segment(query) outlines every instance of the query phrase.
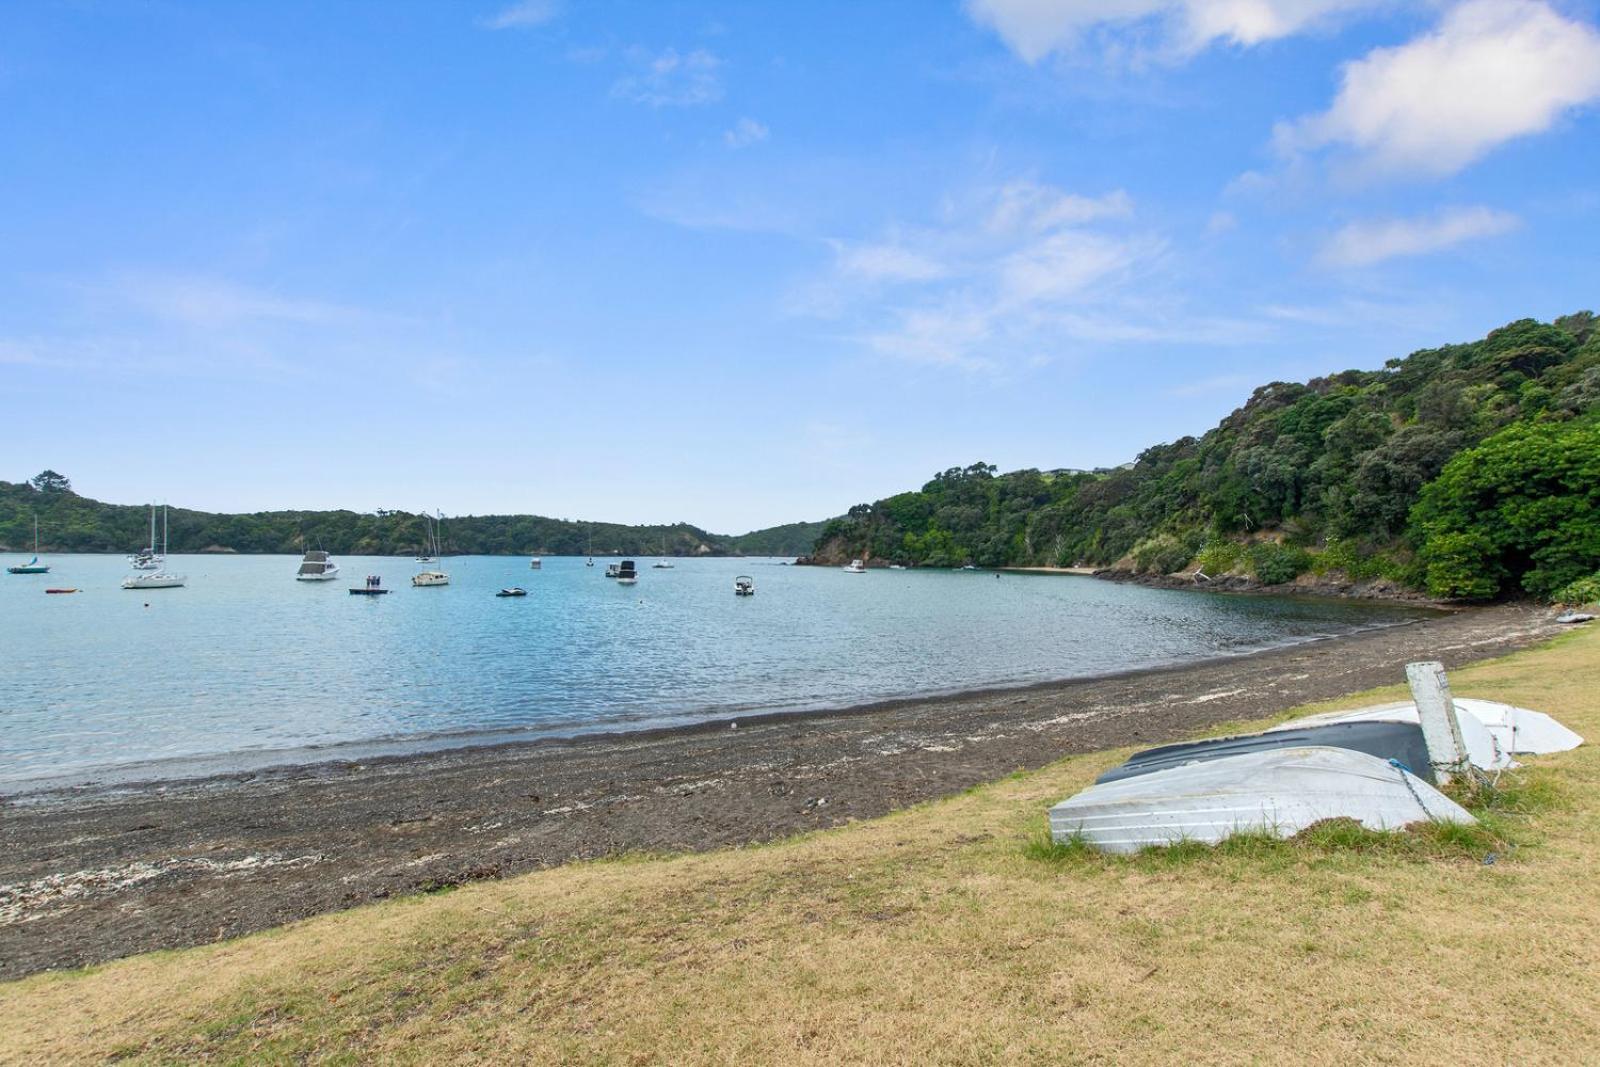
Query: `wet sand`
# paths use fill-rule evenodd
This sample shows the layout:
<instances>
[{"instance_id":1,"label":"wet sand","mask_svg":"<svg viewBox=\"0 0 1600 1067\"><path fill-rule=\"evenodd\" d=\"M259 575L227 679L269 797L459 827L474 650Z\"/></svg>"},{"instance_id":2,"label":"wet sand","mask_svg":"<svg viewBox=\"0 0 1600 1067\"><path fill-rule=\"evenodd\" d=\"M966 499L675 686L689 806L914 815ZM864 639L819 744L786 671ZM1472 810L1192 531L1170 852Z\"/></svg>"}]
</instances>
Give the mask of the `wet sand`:
<instances>
[{"instance_id":1,"label":"wet sand","mask_svg":"<svg viewBox=\"0 0 1600 1067\"><path fill-rule=\"evenodd\" d=\"M1181 739L1222 721L1265 716L1291 706L1403 681L1403 663L1428 657L1455 666L1527 646L1560 631L1548 609L1506 606L1429 617L1418 622L1239 657L1038 686L878 704L840 711L763 716L642 733L520 743L163 782L0 796L0 978L102 961L138 952L215 941L369 901L633 850L700 850L760 841L873 816L1077 753Z\"/></svg>"}]
</instances>

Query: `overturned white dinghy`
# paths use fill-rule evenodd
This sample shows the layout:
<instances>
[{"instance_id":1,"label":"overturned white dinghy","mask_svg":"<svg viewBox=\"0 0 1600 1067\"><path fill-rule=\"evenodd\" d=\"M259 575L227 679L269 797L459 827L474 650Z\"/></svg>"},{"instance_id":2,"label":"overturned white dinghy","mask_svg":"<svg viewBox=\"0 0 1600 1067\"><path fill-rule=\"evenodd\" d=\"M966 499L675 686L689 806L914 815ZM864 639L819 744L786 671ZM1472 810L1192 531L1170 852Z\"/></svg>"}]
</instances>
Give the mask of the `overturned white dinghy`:
<instances>
[{"instance_id":1,"label":"overturned white dinghy","mask_svg":"<svg viewBox=\"0 0 1600 1067\"><path fill-rule=\"evenodd\" d=\"M1574 749L1583 743L1583 738L1548 715L1534 710L1479 698L1453 697L1452 703L1472 763L1487 770L1511 765L1509 756L1544 754ZM1283 724L1274 730L1362 721L1419 722L1419 714L1415 701L1404 701L1346 711L1323 713ZM1503 762L1493 762L1485 741L1485 735L1505 758Z\"/></svg>"},{"instance_id":2,"label":"overturned white dinghy","mask_svg":"<svg viewBox=\"0 0 1600 1067\"><path fill-rule=\"evenodd\" d=\"M1054 806L1049 813L1051 835L1058 843L1078 838L1105 851L1123 853L1184 842L1216 843L1240 831L1265 832L1286 838L1324 819L1350 818L1373 830L1388 830L1428 821L1472 824L1473 816L1428 783L1391 762L1354 750L1312 746L1270 750L1188 765L1096 785Z\"/></svg>"}]
</instances>

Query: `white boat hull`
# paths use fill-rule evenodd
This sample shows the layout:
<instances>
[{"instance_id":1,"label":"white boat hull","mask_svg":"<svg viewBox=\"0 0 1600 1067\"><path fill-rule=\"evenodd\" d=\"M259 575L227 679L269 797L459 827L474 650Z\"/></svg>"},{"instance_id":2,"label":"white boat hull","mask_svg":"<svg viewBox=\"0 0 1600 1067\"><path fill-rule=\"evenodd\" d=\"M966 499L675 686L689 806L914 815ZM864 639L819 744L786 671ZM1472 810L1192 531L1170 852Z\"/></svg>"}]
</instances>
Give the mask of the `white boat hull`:
<instances>
[{"instance_id":1,"label":"white boat hull","mask_svg":"<svg viewBox=\"0 0 1600 1067\"><path fill-rule=\"evenodd\" d=\"M319 582L336 580L339 576L337 568L332 568L319 574L298 574L295 576L297 581Z\"/></svg>"},{"instance_id":2,"label":"white boat hull","mask_svg":"<svg viewBox=\"0 0 1600 1067\"><path fill-rule=\"evenodd\" d=\"M186 576L163 574L151 574L126 578L121 584L123 589L136 590L183 587L186 583Z\"/></svg>"},{"instance_id":3,"label":"white boat hull","mask_svg":"<svg viewBox=\"0 0 1600 1067\"><path fill-rule=\"evenodd\" d=\"M1373 830L1391 830L1426 821L1474 823L1473 816L1423 780L1380 758L1346 749L1310 746L1259 752L1179 767L1094 786L1052 807L1049 817L1052 836L1058 843L1079 838L1104 851L1122 853L1186 842L1216 843L1238 832L1264 832L1287 838L1324 819L1350 818Z\"/></svg>"},{"instance_id":4,"label":"white boat hull","mask_svg":"<svg viewBox=\"0 0 1600 1067\"><path fill-rule=\"evenodd\" d=\"M1547 714L1499 702L1469 697L1454 697L1453 701L1470 760L1474 765L1490 769L1511 765L1509 757L1515 754L1531 755L1567 751L1583 744L1583 738ZM1351 710L1328 712L1287 723L1277 729L1351 721L1386 721L1419 722L1419 716L1415 702L1403 701ZM1505 762L1486 762L1483 757L1490 746L1505 757Z\"/></svg>"},{"instance_id":5,"label":"white boat hull","mask_svg":"<svg viewBox=\"0 0 1600 1067\"><path fill-rule=\"evenodd\" d=\"M412 583L413 587L424 587L445 586L449 584L449 576L441 572L425 572L412 577Z\"/></svg>"}]
</instances>

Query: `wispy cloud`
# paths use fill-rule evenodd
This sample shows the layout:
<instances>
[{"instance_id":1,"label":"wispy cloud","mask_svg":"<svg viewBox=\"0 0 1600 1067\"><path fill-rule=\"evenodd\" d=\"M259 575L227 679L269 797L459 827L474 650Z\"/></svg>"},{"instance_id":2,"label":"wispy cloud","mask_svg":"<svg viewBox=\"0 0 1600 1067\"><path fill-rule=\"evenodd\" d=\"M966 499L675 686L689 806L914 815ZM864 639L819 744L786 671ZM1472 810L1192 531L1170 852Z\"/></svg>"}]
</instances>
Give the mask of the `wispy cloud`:
<instances>
[{"instance_id":1,"label":"wispy cloud","mask_svg":"<svg viewBox=\"0 0 1600 1067\"><path fill-rule=\"evenodd\" d=\"M520 0L501 9L496 13L482 20L481 25L493 30L526 29L546 24L556 18L561 12L561 0Z\"/></svg>"},{"instance_id":2,"label":"wispy cloud","mask_svg":"<svg viewBox=\"0 0 1600 1067\"><path fill-rule=\"evenodd\" d=\"M653 55L637 49L629 55L634 71L614 82L611 92L614 97L655 107L705 105L722 99L723 91L718 71L722 64L719 58L705 49L696 49L685 53L669 48Z\"/></svg>"},{"instance_id":3,"label":"wispy cloud","mask_svg":"<svg viewBox=\"0 0 1600 1067\"><path fill-rule=\"evenodd\" d=\"M1481 206L1446 209L1428 217L1362 220L1345 225L1329 239L1318 256L1319 262L1332 267L1357 267L1373 265L1389 259L1437 253L1467 241L1500 235L1517 228L1521 221L1513 214Z\"/></svg>"},{"instance_id":4,"label":"wispy cloud","mask_svg":"<svg viewBox=\"0 0 1600 1067\"><path fill-rule=\"evenodd\" d=\"M1449 9L1433 30L1401 46L1378 48L1344 66L1338 94L1327 111L1280 125L1274 139L1286 156L1335 148L1351 154L1362 169L1388 174L1440 176L1458 172L1506 142L1548 130L1572 109L1600 100L1600 30L1562 14L1542 0L1468 0Z\"/></svg>"},{"instance_id":5,"label":"wispy cloud","mask_svg":"<svg viewBox=\"0 0 1600 1067\"><path fill-rule=\"evenodd\" d=\"M770 132L767 126L756 120L748 117L742 117L729 129L723 133L724 142L731 148L743 148L767 140Z\"/></svg>"},{"instance_id":6,"label":"wispy cloud","mask_svg":"<svg viewBox=\"0 0 1600 1067\"><path fill-rule=\"evenodd\" d=\"M1172 386L1164 390L1166 395L1177 397L1193 397L1225 392L1248 390L1254 383L1252 376L1245 374L1224 374Z\"/></svg>"},{"instance_id":7,"label":"wispy cloud","mask_svg":"<svg viewBox=\"0 0 1600 1067\"><path fill-rule=\"evenodd\" d=\"M1379 0L967 0L966 9L972 20L991 29L1025 62L1036 63L1054 53L1070 53L1088 46L1102 56L1127 59L1184 60L1217 43L1245 47L1301 33L1344 16L1381 6Z\"/></svg>"},{"instance_id":8,"label":"wispy cloud","mask_svg":"<svg viewBox=\"0 0 1600 1067\"><path fill-rule=\"evenodd\" d=\"M161 319L197 327L216 327L249 320L309 324L351 323L372 318L364 309L300 297L290 297L216 278L200 276L151 273L125 273L115 277L109 288L111 293L142 312Z\"/></svg>"},{"instance_id":9,"label":"wispy cloud","mask_svg":"<svg viewBox=\"0 0 1600 1067\"><path fill-rule=\"evenodd\" d=\"M915 362L995 371L1047 360L1072 341L1113 339L1131 329L1143 335L1151 328L1149 318L1136 325L1123 321L1117 306L1127 283L1153 269L1166 254L1166 241L1135 224L1133 200L1122 190L1087 196L1026 178L986 187L947 202L939 221L915 227L897 226L870 240L830 240L834 255L829 275L815 287L805 308L812 313L853 321L853 333L876 353Z\"/></svg>"}]
</instances>

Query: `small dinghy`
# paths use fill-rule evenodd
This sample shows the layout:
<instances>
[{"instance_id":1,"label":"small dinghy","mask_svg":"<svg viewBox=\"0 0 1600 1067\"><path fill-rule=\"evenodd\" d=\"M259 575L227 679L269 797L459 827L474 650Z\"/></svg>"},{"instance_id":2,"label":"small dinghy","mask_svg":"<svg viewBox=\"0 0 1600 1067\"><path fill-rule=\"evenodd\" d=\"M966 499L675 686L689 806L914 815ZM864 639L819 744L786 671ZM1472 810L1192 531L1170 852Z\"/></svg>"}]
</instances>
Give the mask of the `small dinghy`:
<instances>
[{"instance_id":1,"label":"small dinghy","mask_svg":"<svg viewBox=\"0 0 1600 1067\"><path fill-rule=\"evenodd\" d=\"M1478 698L1454 697L1453 702L1470 761L1475 765L1488 769L1510 766L1509 756L1544 754L1574 749L1583 743L1583 738L1548 715L1534 710ZM1351 710L1328 712L1284 724L1276 730L1359 721L1391 721L1415 723L1419 721L1417 706L1411 700ZM1499 760L1491 753L1498 749Z\"/></svg>"},{"instance_id":2,"label":"small dinghy","mask_svg":"<svg viewBox=\"0 0 1600 1067\"><path fill-rule=\"evenodd\" d=\"M1245 754L1283 748L1328 747L1358 751L1385 760L1395 759L1419 777L1434 785L1434 776L1421 726L1415 723L1379 720L1282 727L1262 734L1233 736L1161 746L1136 753L1120 766L1104 773L1097 780L1097 785L1193 764L1207 762Z\"/></svg>"},{"instance_id":3,"label":"small dinghy","mask_svg":"<svg viewBox=\"0 0 1600 1067\"><path fill-rule=\"evenodd\" d=\"M1472 824L1473 816L1422 779L1383 759L1347 749L1313 746L1262 751L1180 766L1094 786L1052 807L1049 816L1052 838L1060 843L1079 838L1104 851L1123 853L1184 842L1216 843L1240 831L1263 832L1287 838L1322 820L1349 818L1373 830L1391 830L1426 821Z\"/></svg>"},{"instance_id":4,"label":"small dinghy","mask_svg":"<svg viewBox=\"0 0 1600 1067\"><path fill-rule=\"evenodd\" d=\"M80 591L76 588L48 588L44 590L46 594L73 594Z\"/></svg>"},{"instance_id":5,"label":"small dinghy","mask_svg":"<svg viewBox=\"0 0 1600 1067\"><path fill-rule=\"evenodd\" d=\"M511 587L507 588L503 588L494 595L497 597L524 597L528 595L526 590L521 587Z\"/></svg>"}]
</instances>

